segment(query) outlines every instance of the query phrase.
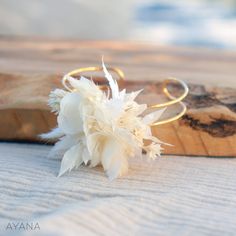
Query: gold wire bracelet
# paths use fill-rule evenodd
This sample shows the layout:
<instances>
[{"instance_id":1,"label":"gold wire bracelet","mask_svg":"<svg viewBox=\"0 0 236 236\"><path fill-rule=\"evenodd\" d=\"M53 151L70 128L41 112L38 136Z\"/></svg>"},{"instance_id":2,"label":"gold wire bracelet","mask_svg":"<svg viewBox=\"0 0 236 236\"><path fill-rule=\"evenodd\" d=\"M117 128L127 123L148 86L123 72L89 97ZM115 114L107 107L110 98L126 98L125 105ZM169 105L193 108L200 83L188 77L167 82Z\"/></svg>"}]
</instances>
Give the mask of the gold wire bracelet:
<instances>
[{"instance_id":1,"label":"gold wire bracelet","mask_svg":"<svg viewBox=\"0 0 236 236\"><path fill-rule=\"evenodd\" d=\"M155 126L164 124L172 122L179 119L180 118L186 113L187 108L185 104L181 101L188 95L189 91L189 89L186 83L179 79L172 77L169 78L163 81L162 91L171 101L166 102L149 106L149 108L153 108L152 109L156 108L160 108L170 106L179 103L182 108L181 112L174 116L170 118L153 123L151 126ZM174 82L180 84L184 91L181 96L178 97L172 96L168 89L168 84L169 86L170 82Z\"/></svg>"},{"instance_id":2,"label":"gold wire bracelet","mask_svg":"<svg viewBox=\"0 0 236 236\"><path fill-rule=\"evenodd\" d=\"M77 74L80 75L85 72L90 72L103 71L103 67L85 67L87 68L82 68L76 69L72 71L67 74L69 76L73 76ZM118 82L118 84L123 81L124 81L124 76L125 78L123 71L118 68L112 67L108 67L107 70L114 72L118 75L119 79L117 82ZM67 76L64 76L64 77L62 82L66 89L68 89L69 91L73 91L67 86L66 81L67 83ZM103 89L107 87L107 85L99 85L99 88L102 89Z\"/></svg>"},{"instance_id":3,"label":"gold wire bracelet","mask_svg":"<svg viewBox=\"0 0 236 236\"><path fill-rule=\"evenodd\" d=\"M189 89L186 83L181 80L176 78L171 77L163 81L162 90L165 95L170 99L170 101L163 103L148 106L149 109L154 109L158 108L167 107L178 103L182 108L181 112L174 116L154 123L150 126L155 126L164 124L172 122L179 119L180 118L184 115L187 109L185 104L181 101L188 95ZM80 75L85 72L91 72L102 71L104 67L85 67L87 68L82 68L76 69L72 71L67 74L69 76ZM169 86L170 82L178 83L182 87L183 91L183 93L178 97L173 96L168 89L168 84ZM108 67L107 69L117 74L119 78L118 83L124 81L125 77L123 71L118 68L114 67ZM67 81L67 76L64 76L64 77L62 82L66 89L70 91L72 91L73 90L69 88L66 83ZM99 85L100 89L103 89L107 87L107 85Z\"/></svg>"}]
</instances>

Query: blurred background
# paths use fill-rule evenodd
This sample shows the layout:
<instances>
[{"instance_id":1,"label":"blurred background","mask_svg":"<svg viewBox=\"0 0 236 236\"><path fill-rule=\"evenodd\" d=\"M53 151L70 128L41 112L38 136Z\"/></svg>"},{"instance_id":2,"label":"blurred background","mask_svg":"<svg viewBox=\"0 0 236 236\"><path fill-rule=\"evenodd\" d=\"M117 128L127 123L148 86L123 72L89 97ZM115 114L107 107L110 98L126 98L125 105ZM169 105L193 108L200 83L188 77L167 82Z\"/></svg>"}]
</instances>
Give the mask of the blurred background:
<instances>
[{"instance_id":1,"label":"blurred background","mask_svg":"<svg viewBox=\"0 0 236 236\"><path fill-rule=\"evenodd\" d=\"M40 37L60 38L67 39L100 40L123 40L142 41L162 45L205 47L232 50L236 50L236 0L230 0L158 0L69 0L0 0L0 35L7 36Z\"/></svg>"}]
</instances>

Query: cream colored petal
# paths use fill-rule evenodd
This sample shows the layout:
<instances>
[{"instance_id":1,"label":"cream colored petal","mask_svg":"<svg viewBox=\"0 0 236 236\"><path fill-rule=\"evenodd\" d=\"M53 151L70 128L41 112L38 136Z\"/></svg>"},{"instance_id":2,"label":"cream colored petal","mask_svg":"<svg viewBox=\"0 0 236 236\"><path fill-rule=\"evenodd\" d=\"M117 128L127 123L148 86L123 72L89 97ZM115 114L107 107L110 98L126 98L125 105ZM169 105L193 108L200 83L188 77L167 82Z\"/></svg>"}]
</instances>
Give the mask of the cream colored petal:
<instances>
[{"instance_id":1,"label":"cream colored petal","mask_svg":"<svg viewBox=\"0 0 236 236\"><path fill-rule=\"evenodd\" d=\"M150 145L144 147L144 149L147 153L147 157L151 159L155 159L156 157L161 155L161 152L163 149L160 144L155 143L151 143Z\"/></svg>"},{"instance_id":2,"label":"cream colored petal","mask_svg":"<svg viewBox=\"0 0 236 236\"><path fill-rule=\"evenodd\" d=\"M103 167L107 174L110 180L114 180L112 179L119 177L117 176L121 176L127 172L128 168L128 163L126 157L124 156L125 154L125 150L123 149L123 145L119 145L121 144L116 140L111 138L107 140L103 148L102 156L101 160Z\"/></svg>"},{"instance_id":3,"label":"cream colored petal","mask_svg":"<svg viewBox=\"0 0 236 236\"><path fill-rule=\"evenodd\" d=\"M169 146L173 146L173 145L162 141L156 137L154 136L148 136L144 137L145 139L150 140L156 143L163 144Z\"/></svg>"},{"instance_id":4,"label":"cream colored petal","mask_svg":"<svg viewBox=\"0 0 236 236\"><path fill-rule=\"evenodd\" d=\"M101 162L101 158L99 153L96 154L98 155L93 155L91 159L91 162L89 166L92 167L94 167L100 164Z\"/></svg>"},{"instance_id":5,"label":"cream colored petal","mask_svg":"<svg viewBox=\"0 0 236 236\"><path fill-rule=\"evenodd\" d=\"M57 120L58 122L58 126L62 129L64 133L69 134L74 134L80 132L82 132L83 128L82 120L80 111L81 99L80 95L77 93L69 93L62 99L60 107L60 111Z\"/></svg>"},{"instance_id":6,"label":"cream colored petal","mask_svg":"<svg viewBox=\"0 0 236 236\"><path fill-rule=\"evenodd\" d=\"M74 168L80 166L82 163L83 162L81 152L81 145L79 144L72 146L64 155L62 160L60 170L58 176L59 177L65 173L65 172L70 171Z\"/></svg>"},{"instance_id":7,"label":"cream colored petal","mask_svg":"<svg viewBox=\"0 0 236 236\"><path fill-rule=\"evenodd\" d=\"M125 96L125 100L126 102L130 101L134 101L137 96L144 90L142 89L140 90L129 93L128 92Z\"/></svg>"},{"instance_id":8,"label":"cream colored petal","mask_svg":"<svg viewBox=\"0 0 236 236\"><path fill-rule=\"evenodd\" d=\"M61 137L65 134L61 129L57 127L57 128L52 129L50 132L44 134L40 134L39 137L43 139L57 139Z\"/></svg>"},{"instance_id":9,"label":"cream colored petal","mask_svg":"<svg viewBox=\"0 0 236 236\"><path fill-rule=\"evenodd\" d=\"M138 144L136 141L135 136L128 130L124 128L117 128L116 130L117 138L118 142L119 140L119 145L128 151L128 152L133 153L136 148Z\"/></svg>"},{"instance_id":10,"label":"cream colored petal","mask_svg":"<svg viewBox=\"0 0 236 236\"><path fill-rule=\"evenodd\" d=\"M84 146L83 148L82 157L84 164L87 165L88 161L92 160L91 159L91 157L88 151L87 147Z\"/></svg>"},{"instance_id":11,"label":"cream colored petal","mask_svg":"<svg viewBox=\"0 0 236 236\"><path fill-rule=\"evenodd\" d=\"M103 145L106 139L106 138L102 133L98 132L93 132L95 133L90 134L86 139L88 150L91 156L98 151L99 151L99 146Z\"/></svg>"},{"instance_id":12,"label":"cream colored petal","mask_svg":"<svg viewBox=\"0 0 236 236\"><path fill-rule=\"evenodd\" d=\"M93 167L98 165L101 161L101 156L103 148L103 146L106 140L106 137L98 132L96 133L94 133L88 136L86 142L87 140L87 145L89 154L91 157L91 162L90 166Z\"/></svg>"},{"instance_id":13,"label":"cream colored petal","mask_svg":"<svg viewBox=\"0 0 236 236\"><path fill-rule=\"evenodd\" d=\"M105 171L109 168L113 158L114 158L118 155L121 155L121 151L120 149L122 148L115 140L111 138L112 139L108 139L105 144L102 153L102 159L101 159L103 167Z\"/></svg>"},{"instance_id":14,"label":"cream colored petal","mask_svg":"<svg viewBox=\"0 0 236 236\"><path fill-rule=\"evenodd\" d=\"M106 172L107 176L108 176L109 180L113 180L118 177L120 177L128 173L128 162L126 157L124 156L118 157L120 156L116 156L112 161L110 166Z\"/></svg>"},{"instance_id":15,"label":"cream colored petal","mask_svg":"<svg viewBox=\"0 0 236 236\"><path fill-rule=\"evenodd\" d=\"M119 96L121 100L124 100L126 96L126 89L124 89L121 91L120 92Z\"/></svg>"},{"instance_id":16,"label":"cream colored petal","mask_svg":"<svg viewBox=\"0 0 236 236\"><path fill-rule=\"evenodd\" d=\"M102 96L102 92L99 88L99 87L95 85L95 83L91 80L88 79L84 77L82 77L78 80L79 79L75 79L72 77L68 77L68 80L72 87L78 91L81 95L88 99L94 97L92 98L100 97Z\"/></svg>"},{"instance_id":17,"label":"cream colored petal","mask_svg":"<svg viewBox=\"0 0 236 236\"><path fill-rule=\"evenodd\" d=\"M161 116L166 109L167 108L163 108L163 109L158 110L147 115L143 117L143 123L149 125L150 125L157 121Z\"/></svg>"},{"instance_id":18,"label":"cream colored petal","mask_svg":"<svg viewBox=\"0 0 236 236\"><path fill-rule=\"evenodd\" d=\"M48 157L51 158L57 159L61 159L63 154L69 149L76 144L77 144L79 139L77 135L67 135L63 137L57 142L55 144L49 153Z\"/></svg>"},{"instance_id":19,"label":"cream colored petal","mask_svg":"<svg viewBox=\"0 0 236 236\"><path fill-rule=\"evenodd\" d=\"M56 89L52 91L51 91L49 95L48 104L51 108L52 112L56 112L54 113L58 114L60 110L60 103L63 97L67 94L69 93L64 90L60 89Z\"/></svg>"},{"instance_id":20,"label":"cream colored petal","mask_svg":"<svg viewBox=\"0 0 236 236\"><path fill-rule=\"evenodd\" d=\"M142 104L132 103L132 107L127 111L127 113L133 116L138 116L144 112L147 108L147 105L146 104Z\"/></svg>"},{"instance_id":21,"label":"cream colored petal","mask_svg":"<svg viewBox=\"0 0 236 236\"><path fill-rule=\"evenodd\" d=\"M116 80L113 79L111 75L108 71L102 59L102 64L104 75L105 73L105 78L108 80L109 84L112 94L112 98L118 98L119 96L119 88Z\"/></svg>"}]
</instances>

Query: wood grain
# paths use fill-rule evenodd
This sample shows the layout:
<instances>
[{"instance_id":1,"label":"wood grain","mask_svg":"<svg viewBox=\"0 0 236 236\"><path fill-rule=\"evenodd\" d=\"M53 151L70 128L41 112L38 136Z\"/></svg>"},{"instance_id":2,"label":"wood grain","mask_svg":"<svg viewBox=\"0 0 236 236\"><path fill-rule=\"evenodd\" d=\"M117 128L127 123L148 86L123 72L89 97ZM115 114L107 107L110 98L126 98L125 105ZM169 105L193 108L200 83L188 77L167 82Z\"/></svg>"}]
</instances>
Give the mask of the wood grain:
<instances>
[{"instance_id":1,"label":"wood grain","mask_svg":"<svg viewBox=\"0 0 236 236\"><path fill-rule=\"evenodd\" d=\"M179 121L153 128L153 132L163 141L173 144L175 147L166 147L165 152L167 154L217 156L236 156L236 81L235 77L236 67L236 54L228 52L219 52L207 50L197 50L185 48L178 49L174 48L165 48L134 43L108 42L62 41L48 40L8 39L1 38L0 43L0 119L1 126L0 135L1 140L31 141L38 142L37 135L50 129L56 125L56 119L47 106L47 97L51 89L61 86L60 82L63 74L77 67L95 66L100 64L101 55L105 56L106 65L120 67L126 73L126 87L130 90L144 88L144 92L138 100L145 103L161 102L165 100L161 93L161 81L164 77L171 76L178 77L187 81L190 87L190 93L185 101L188 107L188 113ZM178 107L174 107L165 114L169 116L178 111ZM172 84L171 88L174 93L178 93L179 88Z\"/></svg>"},{"instance_id":2,"label":"wood grain","mask_svg":"<svg viewBox=\"0 0 236 236\"><path fill-rule=\"evenodd\" d=\"M172 156L158 158L154 161L147 161L146 157L130 159L130 168L128 174L111 182L107 178L101 167L91 168L82 166L59 178L57 176L60 166L60 161L46 158L51 148L45 145L0 143L0 192L1 211L0 218L0 231L4 236L8 233L5 229L9 222L38 222L40 226L40 231L25 231L17 232L17 235L79 235L98 235L121 236L134 235L138 236L149 235L186 235L197 236L202 235L227 236L235 235L236 229L235 219L236 211L236 196L235 192L236 186L236 158L195 158ZM10 231L11 235L17 231Z\"/></svg>"}]
</instances>

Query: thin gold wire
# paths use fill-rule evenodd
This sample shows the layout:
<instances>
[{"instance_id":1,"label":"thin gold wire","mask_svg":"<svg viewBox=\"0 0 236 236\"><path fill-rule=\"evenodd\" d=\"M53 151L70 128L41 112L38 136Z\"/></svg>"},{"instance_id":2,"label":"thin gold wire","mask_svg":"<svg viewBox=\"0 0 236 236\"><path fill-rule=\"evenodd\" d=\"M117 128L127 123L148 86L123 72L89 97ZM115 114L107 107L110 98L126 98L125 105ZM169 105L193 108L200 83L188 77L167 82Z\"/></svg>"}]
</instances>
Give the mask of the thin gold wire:
<instances>
[{"instance_id":1,"label":"thin gold wire","mask_svg":"<svg viewBox=\"0 0 236 236\"><path fill-rule=\"evenodd\" d=\"M163 81L162 90L165 95L170 99L170 101L163 103L148 106L149 109L154 109L158 108L167 107L178 103L181 106L182 110L176 115L172 117L153 123L151 126L155 126L164 124L172 122L179 119L180 118L184 115L187 109L185 104L181 101L188 95L189 89L186 83L176 78L171 77ZM104 67L85 67L87 68L82 68L76 69L70 72L65 76L64 75L63 80L62 82L65 88L70 91L74 91L69 87L67 85L68 76L71 76L80 75L85 72L89 72L102 71ZM172 82L180 84L183 90L183 93L178 97L173 96L168 89L168 85ZM118 84L120 80L122 82L125 78L123 71L117 68L113 67L109 67L108 70L111 71L115 72L118 76L119 77ZM99 85L100 89L104 89L108 85Z\"/></svg>"},{"instance_id":2,"label":"thin gold wire","mask_svg":"<svg viewBox=\"0 0 236 236\"><path fill-rule=\"evenodd\" d=\"M169 78L163 81L162 90L165 95L170 99L170 101L163 103L152 105L148 107L151 108L151 109L165 107L173 105L177 103L181 106L182 110L176 115L170 118L153 123L151 126L155 126L164 124L172 122L179 119L180 118L186 113L187 109L186 105L181 101L188 95L189 91L189 89L186 83L179 79L172 77ZM184 92L178 97L172 96L168 89L168 85L172 82L174 82L180 84L182 87Z\"/></svg>"},{"instance_id":3,"label":"thin gold wire","mask_svg":"<svg viewBox=\"0 0 236 236\"><path fill-rule=\"evenodd\" d=\"M68 87L66 83L68 78L67 76L81 75L82 73L87 72L103 71L103 67L85 67L87 68L82 68L76 69L70 72L65 76L63 78L62 82L65 88L70 91L74 91L72 89ZM118 68L112 67L108 67L107 69L116 73L119 77L118 83L119 85L119 82L124 80L125 77L123 71ZM106 88L108 86L106 85L100 85L99 88L102 89Z\"/></svg>"}]
</instances>

